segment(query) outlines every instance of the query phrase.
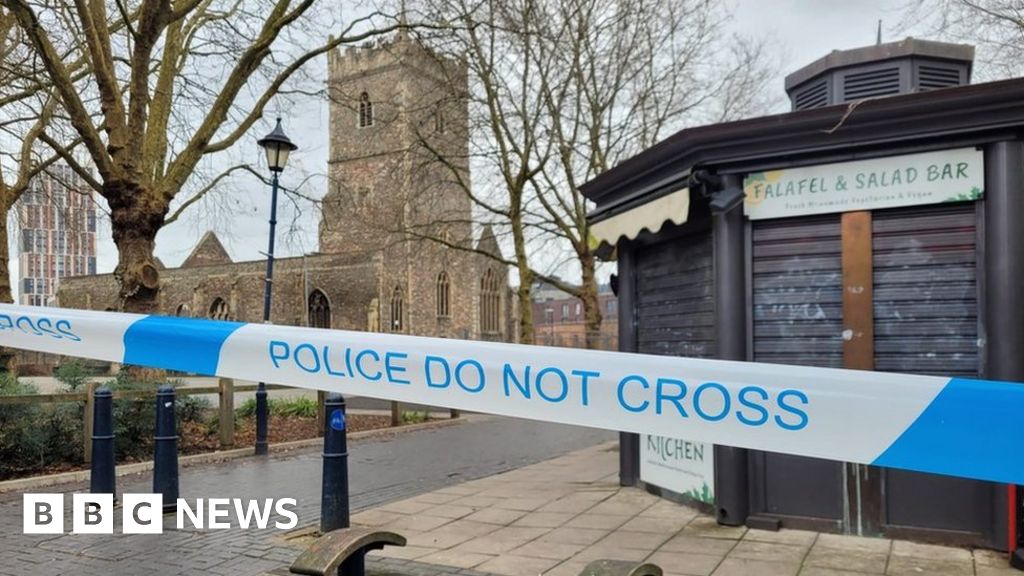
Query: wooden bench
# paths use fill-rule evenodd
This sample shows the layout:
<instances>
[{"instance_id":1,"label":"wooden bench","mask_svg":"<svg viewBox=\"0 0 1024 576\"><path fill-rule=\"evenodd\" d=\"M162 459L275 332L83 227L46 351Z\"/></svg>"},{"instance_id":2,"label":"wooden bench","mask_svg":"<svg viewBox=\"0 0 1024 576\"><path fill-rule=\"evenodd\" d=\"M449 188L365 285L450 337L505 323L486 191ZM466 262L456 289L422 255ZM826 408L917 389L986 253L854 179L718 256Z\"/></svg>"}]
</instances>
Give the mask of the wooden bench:
<instances>
[{"instance_id":1,"label":"wooden bench","mask_svg":"<svg viewBox=\"0 0 1024 576\"><path fill-rule=\"evenodd\" d=\"M367 551L382 549L385 545L406 546L406 538L394 532L377 530L366 528L346 528L333 531L323 535L319 538L290 565L289 573L310 576L335 576L341 566L340 576L362 576L363 557ZM345 567L344 562L350 558L358 564L358 568L354 565ZM346 574L349 570L354 574Z\"/></svg>"},{"instance_id":2,"label":"wooden bench","mask_svg":"<svg viewBox=\"0 0 1024 576\"><path fill-rule=\"evenodd\" d=\"M627 561L602 559L603 560L596 560L587 565L580 574L580 576L663 576L663 571L659 566L649 563L642 563L634 561Z\"/></svg>"}]
</instances>

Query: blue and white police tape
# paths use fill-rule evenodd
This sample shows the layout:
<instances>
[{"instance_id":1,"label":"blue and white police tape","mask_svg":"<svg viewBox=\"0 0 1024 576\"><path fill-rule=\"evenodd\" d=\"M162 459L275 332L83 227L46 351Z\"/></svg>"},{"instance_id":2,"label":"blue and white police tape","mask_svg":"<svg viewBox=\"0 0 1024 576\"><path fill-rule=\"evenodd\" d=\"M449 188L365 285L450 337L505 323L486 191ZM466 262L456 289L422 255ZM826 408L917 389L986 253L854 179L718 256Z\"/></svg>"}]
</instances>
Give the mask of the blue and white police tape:
<instances>
[{"instance_id":1,"label":"blue and white police tape","mask_svg":"<svg viewBox=\"0 0 1024 576\"><path fill-rule=\"evenodd\" d=\"M1024 412L1024 385L1005 382L634 354L182 318L6 305L0 307L0 345L85 358L300 387L553 422L681 438L747 448L1003 482L1024 484L1024 460L1016 454L1023 433L1017 421Z\"/></svg>"}]
</instances>

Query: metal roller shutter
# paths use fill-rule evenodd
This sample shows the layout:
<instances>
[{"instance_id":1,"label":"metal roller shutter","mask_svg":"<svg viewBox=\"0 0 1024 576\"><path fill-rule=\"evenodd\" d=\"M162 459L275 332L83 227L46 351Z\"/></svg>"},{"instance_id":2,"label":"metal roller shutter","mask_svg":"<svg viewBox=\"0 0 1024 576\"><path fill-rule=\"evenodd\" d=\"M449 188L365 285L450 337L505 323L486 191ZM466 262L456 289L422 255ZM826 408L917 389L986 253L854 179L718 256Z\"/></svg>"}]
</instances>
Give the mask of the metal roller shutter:
<instances>
[{"instance_id":1,"label":"metal roller shutter","mask_svg":"<svg viewBox=\"0 0 1024 576\"><path fill-rule=\"evenodd\" d=\"M638 252L636 265L637 287L638 351L643 353L692 357L714 357L716 352L713 287L712 244L710 234L689 236L675 241L665 242Z\"/></svg>"},{"instance_id":2,"label":"metal roller shutter","mask_svg":"<svg viewBox=\"0 0 1024 576\"><path fill-rule=\"evenodd\" d=\"M977 252L977 221L974 202L922 209L878 211L873 216L875 361L877 370L927 374L977 376L979 372L978 288L976 272ZM992 523L994 485L979 481L893 470L885 470L885 524L887 528L906 526L973 532L980 543L984 543Z\"/></svg>"},{"instance_id":3,"label":"metal roller shutter","mask_svg":"<svg viewBox=\"0 0 1024 576\"><path fill-rule=\"evenodd\" d=\"M821 217L752 222L753 361L761 362L837 367L843 364L840 219L838 213ZM843 465L837 462L771 453L757 452L753 458L754 472L762 479L752 484L758 487L753 504L762 512L810 519L838 521L842 518L842 491Z\"/></svg>"},{"instance_id":4,"label":"metal roller shutter","mask_svg":"<svg viewBox=\"0 0 1024 576\"><path fill-rule=\"evenodd\" d=\"M926 374L978 376L979 363L976 266L976 219L973 203L927 209L879 211L873 215L874 316L875 336L875 369L881 371Z\"/></svg>"}]
</instances>

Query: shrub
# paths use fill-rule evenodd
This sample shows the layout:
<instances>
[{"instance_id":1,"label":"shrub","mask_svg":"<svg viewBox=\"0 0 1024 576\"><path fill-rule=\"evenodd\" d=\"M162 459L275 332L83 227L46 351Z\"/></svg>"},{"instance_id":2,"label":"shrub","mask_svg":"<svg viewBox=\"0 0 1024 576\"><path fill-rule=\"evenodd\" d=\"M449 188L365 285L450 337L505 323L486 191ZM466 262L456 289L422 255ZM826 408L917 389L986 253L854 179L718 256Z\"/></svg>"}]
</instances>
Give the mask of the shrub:
<instances>
[{"instance_id":1,"label":"shrub","mask_svg":"<svg viewBox=\"0 0 1024 576\"><path fill-rule=\"evenodd\" d=\"M198 396L187 396L183 395L176 398L176 415L178 422L205 422L207 413L212 409L212 404L208 399Z\"/></svg>"},{"instance_id":2,"label":"shrub","mask_svg":"<svg viewBox=\"0 0 1024 576\"><path fill-rule=\"evenodd\" d=\"M13 405L0 405L0 479L37 471L59 464L76 464L82 462L82 417L83 403L61 403L50 405L33 404ZM39 391L33 386L22 382L8 374L0 374L0 396L34 394Z\"/></svg>"},{"instance_id":3,"label":"shrub","mask_svg":"<svg viewBox=\"0 0 1024 576\"><path fill-rule=\"evenodd\" d=\"M255 416L256 410L256 402L254 398L248 398L235 410L237 418L251 418Z\"/></svg>"},{"instance_id":4,"label":"shrub","mask_svg":"<svg viewBox=\"0 0 1024 576\"><path fill-rule=\"evenodd\" d=\"M81 402L69 403L52 404L45 412L47 421L48 437L45 449L45 459L49 465L60 464L80 464L84 462L83 445L83 419L85 404Z\"/></svg>"},{"instance_id":5,"label":"shrub","mask_svg":"<svg viewBox=\"0 0 1024 576\"><path fill-rule=\"evenodd\" d=\"M72 392L76 392L83 389L88 379L88 372L79 359L70 359L62 362L57 368L54 373L55 378L62 384L67 391Z\"/></svg>"},{"instance_id":6,"label":"shrub","mask_svg":"<svg viewBox=\"0 0 1024 576\"><path fill-rule=\"evenodd\" d=\"M152 396L141 398L127 398L115 399L113 403L113 411L115 435L115 451L117 458L148 459L152 457L153 439L155 428L155 402ZM204 422L207 411L211 408L211 403L205 398L181 395L175 398L176 419L179 431L183 422ZM113 391L130 391L143 390L155 392L161 383L153 382L137 382L130 379L126 372L122 372L114 379L105 384ZM181 381L174 380L167 383L173 386L181 386Z\"/></svg>"},{"instance_id":7,"label":"shrub","mask_svg":"<svg viewBox=\"0 0 1024 576\"><path fill-rule=\"evenodd\" d=\"M316 399L304 397L295 397L291 398L282 398L268 399L268 410L271 415L282 417L290 417L313 418L317 416L318 406ZM256 402L254 398L247 398L236 410L236 417L241 418L253 418L256 413Z\"/></svg>"},{"instance_id":8,"label":"shrub","mask_svg":"<svg viewBox=\"0 0 1024 576\"><path fill-rule=\"evenodd\" d=\"M315 399L304 397L296 397L284 399L276 399L270 404L270 412L277 416L290 417L315 418L318 410L318 405Z\"/></svg>"},{"instance_id":9,"label":"shrub","mask_svg":"<svg viewBox=\"0 0 1024 576\"><path fill-rule=\"evenodd\" d=\"M413 424L422 423L428 421L430 417L429 412L425 411L403 411L401 415L402 422L406 424Z\"/></svg>"},{"instance_id":10,"label":"shrub","mask_svg":"<svg viewBox=\"0 0 1024 576\"><path fill-rule=\"evenodd\" d=\"M152 440L155 424L155 407L153 398L122 398L113 400L113 414L115 441L115 456L117 460L129 459L144 459L152 455ZM126 371L122 371L114 379L104 383L112 392L123 391L150 390L156 388L153 382L137 382L130 379Z\"/></svg>"},{"instance_id":11,"label":"shrub","mask_svg":"<svg viewBox=\"0 0 1024 576\"><path fill-rule=\"evenodd\" d=\"M42 437L41 410L39 406L34 404L19 404L15 405L0 405L0 477L9 477L23 469L39 465L39 455L45 441ZM9 373L1 373L0 378L0 396L7 396L37 393L37 389L31 385L20 381Z\"/></svg>"},{"instance_id":12,"label":"shrub","mask_svg":"<svg viewBox=\"0 0 1024 576\"><path fill-rule=\"evenodd\" d=\"M83 463L83 428L84 402L63 402L52 404L36 404L0 405L0 479L42 472L52 466ZM120 462L127 458L148 459L152 457L152 451L155 419L155 406L153 395L141 398L122 398L113 400L113 411L116 457ZM206 399L194 396L182 396L176 399L176 415L180 431L184 422L203 422L212 404ZM104 384L113 391L147 390L155 392L157 385L152 382L134 382L124 372ZM0 372L0 396L35 394L38 389ZM85 377L74 367L68 367L58 378L70 390L84 388Z\"/></svg>"}]
</instances>

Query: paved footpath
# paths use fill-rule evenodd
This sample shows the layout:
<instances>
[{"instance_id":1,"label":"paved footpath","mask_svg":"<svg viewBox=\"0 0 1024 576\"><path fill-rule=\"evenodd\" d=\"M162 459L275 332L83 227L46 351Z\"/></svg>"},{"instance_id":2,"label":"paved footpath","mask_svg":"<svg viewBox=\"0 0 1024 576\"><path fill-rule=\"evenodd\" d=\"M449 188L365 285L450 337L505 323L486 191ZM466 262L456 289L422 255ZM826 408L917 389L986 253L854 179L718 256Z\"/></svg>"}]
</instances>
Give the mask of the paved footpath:
<instances>
[{"instance_id":1,"label":"paved footpath","mask_svg":"<svg viewBox=\"0 0 1024 576\"><path fill-rule=\"evenodd\" d=\"M356 523L391 529L409 537L409 546L373 553L394 563L407 559L415 571L425 563L461 567L477 572L514 576L575 576L593 559L647 560L662 566L666 575L727 576L846 576L888 575L897 576L1016 576L1022 573L1009 569L1004 555L988 551L976 551L876 538L864 538L795 530L767 531L718 526L712 517L633 488L620 488L617 479L618 455L612 442L497 475L452 486L361 512L353 518Z\"/></svg>"},{"instance_id":2,"label":"paved footpath","mask_svg":"<svg viewBox=\"0 0 1024 576\"><path fill-rule=\"evenodd\" d=\"M22 497L18 493L0 495L0 575L56 574L97 575L258 575L270 568L290 564L302 542L274 530L232 530L206 531L172 529L173 517L165 518L165 532L160 535L121 535L118 519L114 535L22 535ZM361 510L420 493L503 472L610 440L614 434L590 429L503 418L471 416L462 424L351 443L350 450L352 510ZM182 469L181 497L296 498L300 527L319 523L321 458L317 449L256 459L255 457ZM119 492L151 492L151 477L147 474L118 479ZM70 485L41 489L46 492L86 491L88 486ZM412 567L402 569L411 576L423 575ZM70 518L65 519L66 529L70 530ZM70 510L70 495L64 507ZM427 573L438 574L432 566ZM382 567L389 561L377 561Z\"/></svg>"},{"instance_id":3,"label":"paved footpath","mask_svg":"<svg viewBox=\"0 0 1024 576\"><path fill-rule=\"evenodd\" d=\"M409 546L372 553L368 561L371 574L394 576L576 576L589 561L599 558L649 560L663 566L667 576L865 576L869 575L1016 576L1001 554L896 541L787 530L772 532L718 526L711 517L636 489L618 487L616 446L608 432L500 418L470 417L465 424L352 444L351 457L354 523L391 529L408 536ZM288 532L241 530L205 531L168 529L163 535L21 535L21 496L0 495L0 575L52 574L101 575L258 575L291 562L311 538L305 529ZM182 470L183 497L296 497L301 527L317 524L320 458L314 450L298 454L245 459ZM120 480L120 491L148 492L148 475ZM60 491L82 490L83 486L63 486Z\"/></svg>"}]
</instances>

